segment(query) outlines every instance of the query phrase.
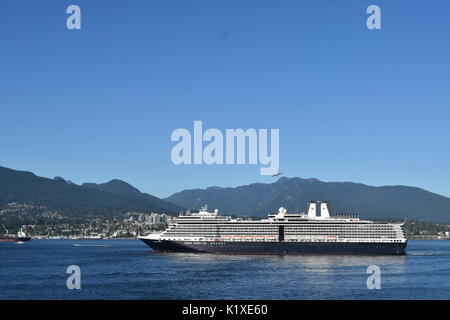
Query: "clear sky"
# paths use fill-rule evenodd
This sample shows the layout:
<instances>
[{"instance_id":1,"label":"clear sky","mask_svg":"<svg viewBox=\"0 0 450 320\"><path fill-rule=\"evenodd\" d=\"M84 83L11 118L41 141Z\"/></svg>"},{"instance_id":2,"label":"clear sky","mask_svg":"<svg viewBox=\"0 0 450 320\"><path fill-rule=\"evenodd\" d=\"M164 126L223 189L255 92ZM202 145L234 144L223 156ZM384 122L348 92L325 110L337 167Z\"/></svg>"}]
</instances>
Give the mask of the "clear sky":
<instances>
[{"instance_id":1,"label":"clear sky","mask_svg":"<svg viewBox=\"0 0 450 320\"><path fill-rule=\"evenodd\" d=\"M48 177L61 176L76 182L105 182L114 178L122 179L146 192L163 197L184 189L214 186L235 186L255 182L273 182L275 178L259 175L260 165L208 166L175 166L170 159L172 131L177 128L193 129L193 120L202 120L205 128L280 128L280 167L287 177L318 178L325 181L352 181L375 185L412 185L450 196L450 19L450 2L446 0L327 0L135 0L131 1L71 0L38 1L1 0L0 5L0 165ZM80 5L82 13L82 30L69 31L66 27L66 7L71 4ZM366 8L372 4L380 5L382 12L382 30L371 31L366 28Z\"/></svg>"}]
</instances>

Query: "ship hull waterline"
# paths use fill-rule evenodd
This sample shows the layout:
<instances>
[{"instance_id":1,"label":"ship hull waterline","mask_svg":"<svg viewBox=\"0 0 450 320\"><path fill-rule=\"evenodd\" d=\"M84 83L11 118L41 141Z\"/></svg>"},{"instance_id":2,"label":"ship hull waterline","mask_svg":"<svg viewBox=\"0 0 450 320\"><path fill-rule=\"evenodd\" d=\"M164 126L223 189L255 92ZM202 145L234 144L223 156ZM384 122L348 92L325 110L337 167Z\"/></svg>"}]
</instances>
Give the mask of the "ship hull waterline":
<instances>
[{"instance_id":1,"label":"ship hull waterline","mask_svg":"<svg viewBox=\"0 0 450 320\"><path fill-rule=\"evenodd\" d=\"M140 238L144 243L157 252L203 253L227 254L266 255L305 255L312 254L335 255L406 255L405 250L408 242L397 243L357 242L264 242L240 241L227 242L205 241L189 241L157 240Z\"/></svg>"},{"instance_id":2,"label":"ship hull waterline","mask_svg":"<svg viewBox=\"0 0 450 320\"><path fill-rule=\"evenodd\" d=\"M0 238L0 242L26 242L31 241L31 237L8 237L4 238Z\"/></svg>"}]
</instances>

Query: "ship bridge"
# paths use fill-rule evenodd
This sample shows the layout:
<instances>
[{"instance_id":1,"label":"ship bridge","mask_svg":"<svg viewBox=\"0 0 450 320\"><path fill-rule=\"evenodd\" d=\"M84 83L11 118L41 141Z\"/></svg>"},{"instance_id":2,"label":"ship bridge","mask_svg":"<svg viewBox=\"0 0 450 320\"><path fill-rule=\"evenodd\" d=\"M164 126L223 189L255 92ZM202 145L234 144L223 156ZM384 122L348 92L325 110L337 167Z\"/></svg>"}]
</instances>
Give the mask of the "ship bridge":
<instances>
[{"instance_id":1,"label":"ship bridge","mask_svg":"<svg viewBox=\"0 0 450 320\"><path fill-rule=\"evenodd\" d=\"M188 211L184 214L183 214L176 218L176 221L181 223L188 222L201 222L199 221L206 222L210 221L213 222L225 222L231 220L231 217L227 216L222 216L218 214L218 209L215 209L214 212L210 212L209 213L208 208L205 204L198 212L191 213L193 212Z\"/></svg>"}]
</instances>

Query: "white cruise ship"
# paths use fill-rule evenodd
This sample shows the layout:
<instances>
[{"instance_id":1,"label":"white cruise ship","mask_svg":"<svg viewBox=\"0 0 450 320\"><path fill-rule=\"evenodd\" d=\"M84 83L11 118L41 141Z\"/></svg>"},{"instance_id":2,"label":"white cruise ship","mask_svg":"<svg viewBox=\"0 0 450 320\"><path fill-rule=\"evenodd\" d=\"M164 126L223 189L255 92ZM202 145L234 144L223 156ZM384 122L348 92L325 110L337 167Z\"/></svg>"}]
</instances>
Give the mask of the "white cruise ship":
<instances>
[{"instance_id":1,"label":"white cruise ship","mask_svg":"<svg viewBox=\"0 0 450 320\"><path fill-rule=\"evenodd\" d=\"M280 208L277 214L269 214L267 219L259 220L252 220L234 219L228 216L220 216L217 210L209 213L206 206L197 213L189 213L179 216L164 232L147 236L138 237L154 250L166 252L185 252L243 254L375 254L391 254L400 255L405 254L407 242L403 224L385 223L376 223L366 220L361 220L355 215L346 215L330 216L329 209L329 202L309 202L306 213L288 214L284 208Z\"/></svg>"}]
</instances>

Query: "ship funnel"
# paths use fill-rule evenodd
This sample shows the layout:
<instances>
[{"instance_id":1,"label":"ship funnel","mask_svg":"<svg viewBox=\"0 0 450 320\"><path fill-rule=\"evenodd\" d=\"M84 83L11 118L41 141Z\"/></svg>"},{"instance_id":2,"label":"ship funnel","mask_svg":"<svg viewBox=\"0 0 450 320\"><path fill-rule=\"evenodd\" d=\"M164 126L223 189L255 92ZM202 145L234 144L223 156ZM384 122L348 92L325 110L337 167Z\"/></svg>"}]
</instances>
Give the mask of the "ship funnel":
<instances>
[{"instance_id":1,"label":"ship funnel","mask_svg":"<svg viewBox=\"0 0 450 320\"><path fill-rule=\"evenodd\" d=\"M330 218L329 207L329 202L322 202L321 205L321 218L326 219L326 218Z\"/></svg>"},{"instance_id":2,"label":"ship funnel","mask_svg":"<svg viewBox=\"0 0 450 320\"><path fill-rule=\"evenodd\" d=\"M308 218L316 218L316 203L314 202L309 202L308 205Z\"/></svg>"}]
</instances>

